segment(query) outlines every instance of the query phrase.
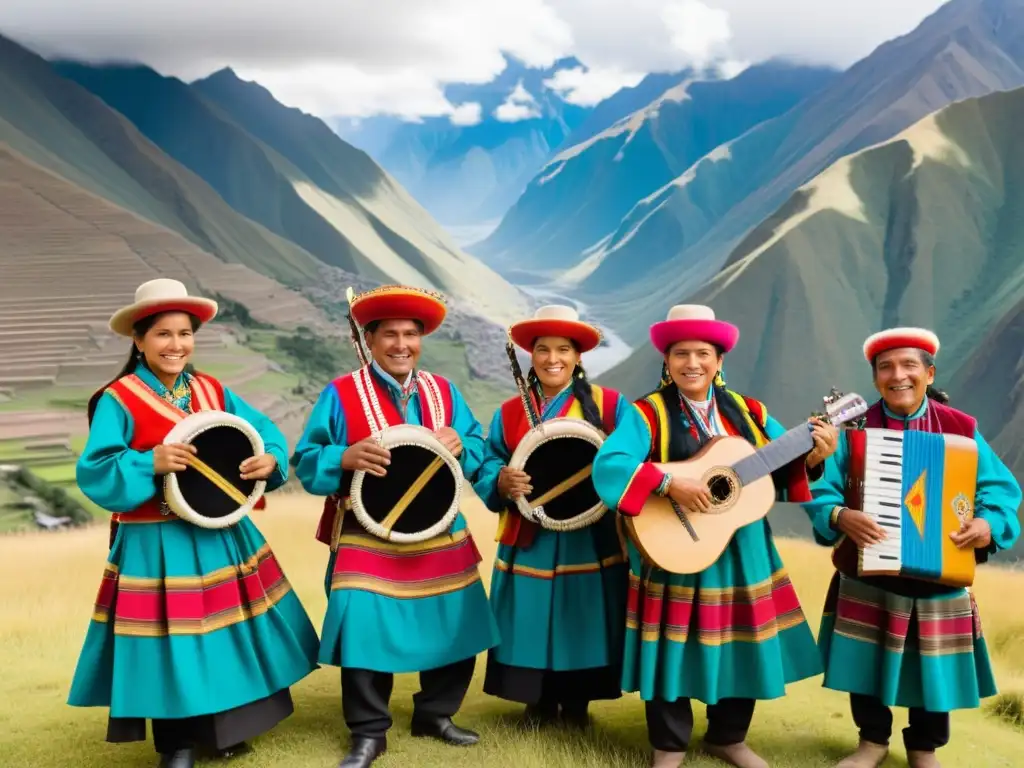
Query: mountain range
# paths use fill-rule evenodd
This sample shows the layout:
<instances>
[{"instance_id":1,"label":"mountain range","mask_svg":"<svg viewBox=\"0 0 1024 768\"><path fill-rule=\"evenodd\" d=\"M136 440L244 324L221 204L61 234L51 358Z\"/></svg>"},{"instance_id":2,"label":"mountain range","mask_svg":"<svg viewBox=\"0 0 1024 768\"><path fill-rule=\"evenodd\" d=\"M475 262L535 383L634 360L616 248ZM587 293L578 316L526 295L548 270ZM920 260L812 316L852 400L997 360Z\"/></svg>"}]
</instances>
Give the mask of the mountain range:
<instances>
[{"instance_id":1,"label":"mountain range","mask_svg":"<svg viewBox=\"0 0 1024 768\"><path fill-rule=\"evenodd\" d=\"M545 280L556 279L559 290L601 309L602 319L633 344L642 343L650 323L662 317L666 308L692 294L723 267L730 254L801 186L843 156L888 139L925 116L956 101L1024 85L1024 1L1015 0L951 0L908 33L886 43L785 110L712 147L666 183L630 201L621 199L618 184L583 194L575 179L602 177L616 161L623 166L617 173L623 178L672 174L657 153L644 154L644 163L628 163L628 153L619 161L597 141L560 151L578 170L572 176L554 166L542 170L491 236L468 249L525 283L524 271L542 272ZM529 206L545 186L545 205ZM562 226L569 220L575 222L570 231ZM651 157L660 162L652 173Z\"/></svg>"},{"instance_id":2,"label":"mountain range","mask_svg":"<svg viewBox=\"0 0 1024 768\"><path fill-rule=\"evenodd\" d=\"M224 260L243 263L294 286L317 284L322 266L335 267L374 282L400 282L439 290L481 316L502 325L527 310L527 297L461 249L409 194L363 152L348 145L318 119L281 105L260 85L241 81L227 69L191 85L139 65L93 66L69 62L49 62L8 40L0 38L0 80L5 97L0 104L0 140L30 159L129 210L172 229Z\"/></svg>"},{"instance_id":3,"label":"mountain range","mask_svg":"<svg viewBox=\"0 0 1024 768\"><path fill-rule=\"evenodd\" d=\"M1020 256L1024 233L1024 156L1019 152L1020 126L1024 120L1024 88L958 102L922 119L892 139L842 158L797 191L729 256L725 267L687 300L708 305L742 330L739 344L725 359L726 378L733 387L764 400L782 423L794 424L818 408L831 386L876 400L870 369L860 350L864 339L880 327L922 325L934 330L941 340L936 383L951 394L951 402L978 417L982 431L1019 477L1024 477L1024 455L1019 446L1024 406L1021 365L1024 342L1024 263ZM601 382L637 397L654 388L661 365L660 354L648 342L603 378Z\"/></svg>"}]
</instances>

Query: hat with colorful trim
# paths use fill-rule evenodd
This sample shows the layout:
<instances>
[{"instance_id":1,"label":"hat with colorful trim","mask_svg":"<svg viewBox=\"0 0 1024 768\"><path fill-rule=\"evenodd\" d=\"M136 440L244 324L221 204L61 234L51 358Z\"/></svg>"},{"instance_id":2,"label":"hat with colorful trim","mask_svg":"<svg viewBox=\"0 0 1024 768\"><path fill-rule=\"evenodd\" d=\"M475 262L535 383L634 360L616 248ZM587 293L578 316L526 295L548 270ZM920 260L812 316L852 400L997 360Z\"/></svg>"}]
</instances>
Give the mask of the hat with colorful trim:
<instances>
[{"instance_id":1,"label":"hat with colorful trim","mask_svg":"<svg viewBox=\"0 0 1024 768\"><path fill-rule=\"evenodd\" d=\"M434 332L442 324L447 312L445 299L440 293L410 286L396 285L386 285L366 291L355 296L350 303L350 310L354 319L363 327L373 322L391 319L410 319L422 322L424 335Z\"/></svg>"},{"instance_id":2,"label":"hat with colorful trim","mask_svg":"<svg viewBox=\"0 0 1024 768\"><path fill-rule=\"evenodd\" d=\"M938 353L940 346L939 340L936 334L926 329L911 327L900 327L881 331L871 335L864 341L863 352L867 361L871 362L881 353L892 349L903 348L912 348L919 349L933 356Z\"/></svg>"},{"instance_id":3,"label":"hat with colorful trim","mask_svg":"<svg viewBox=\"0 0 1024 768\"><path fill-rule=\"evenodd\" d=\"M576 309L566 305L547 305L539 308L532 318L517 322L510 327L509 335L516 344L528 352L532 352L532 346L537 337L554 336L569 338L577 343L580 354L599 346L602 336L599 329L580 320Z\"/></svg>"}]
</instances>

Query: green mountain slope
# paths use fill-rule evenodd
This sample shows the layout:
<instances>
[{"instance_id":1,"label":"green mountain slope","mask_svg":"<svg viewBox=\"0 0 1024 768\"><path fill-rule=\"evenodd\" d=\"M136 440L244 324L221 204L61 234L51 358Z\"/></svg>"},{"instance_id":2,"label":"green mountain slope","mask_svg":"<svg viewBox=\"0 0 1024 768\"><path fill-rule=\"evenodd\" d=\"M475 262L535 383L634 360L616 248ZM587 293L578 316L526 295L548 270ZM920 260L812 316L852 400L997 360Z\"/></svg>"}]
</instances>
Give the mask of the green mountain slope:
<instances>
[{"instance_id":1,"label":"green mountain slope","mask_svg":"<svg viewBox=\"0 0 1024 768\"><path fill-rule=\"evenodd\" d=\"M123 117L80 86L56 74L47 61L0 36L0 139L18 152L80 186L146 218L176 231L192 242L226 261L249 265L263 273L296 285L315 281L319 263L311 254L234 211L205 181L164 154Z\"/></svg>"},{"instance_id":2,"label":"green mountain slope","mask_svg":"<svg viewBox=\"0 0 1024 768\"><path fill-rule=\"evenodd\" d=\"M938 363L940 383L952 381L951 396L967 411L977 410L986 434L999 435L1007 418L999 411L1018 374L1021 303L1024 299L1024 263L1019 256L1024 234L1024 157L1019 148L1020 125L1024 124L1024 89L959 102L922 120L893 139L840 160L799 190L727 258L727 266L688 300L708 304L742 329L739 345L726 359L726 374L731 386L765 400L776 416L789 425L809 416L832 386L874 397L869 368L860 353L864 337L884 326L923 325L935 329L943 343ZM602 378L602 382L637 397L655 386L661 359L648 343ZM978 368L965 367L974 354L1008 355L988 397L977 393ZM989 329L1005 327L1004 335L988 344L989 353L978 353L978 343ZM1024 464L1019 453L1008 455L1018 476L1024 477ZM662 319L672 301L666 299L650 309Z\"/></svg>"}]
</instances>

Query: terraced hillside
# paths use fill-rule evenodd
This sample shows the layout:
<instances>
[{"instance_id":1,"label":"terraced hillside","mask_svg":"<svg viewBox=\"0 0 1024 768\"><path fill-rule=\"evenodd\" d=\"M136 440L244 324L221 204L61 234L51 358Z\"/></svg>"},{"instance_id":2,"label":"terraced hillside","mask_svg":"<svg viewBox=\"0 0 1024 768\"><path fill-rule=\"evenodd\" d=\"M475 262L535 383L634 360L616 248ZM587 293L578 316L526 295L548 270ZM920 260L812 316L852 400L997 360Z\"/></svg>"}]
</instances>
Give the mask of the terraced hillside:
<instances>
[{"instance_id":1,"label":"terraced hillside","mask_svg":"<svg viewBox=\"0 0 1024 768\"><path fill-rule=\"evenodd\" d=\"M873 395L869 369L860 352L863 339L881 327L921 325L935 329L943 343L938 362L938 383L948 384L953 403L978 414L983 433L998 446L1018 478L1024 479L1024 456L1019 449L1022 357L1021 315L1024 304L1024 155L1020 150L1020 127L1024 122L1024 88L960 102L922 120L893 139L840 160L798 191L730 255L727 266L692 298L739 325L742 339L726 361L726 374L732 386L764 399L785 424L807 417L831 386ZM653 388L661 360L647 343L605 377L603 382L636 396Z\"/></svg>"},{"instance_id":2,"label":"terraced hillside","mask_svg":"<svg viewBox=\"0 0 1024 768\"><path fill-rule=\"evenodd\" d=\"M88 432L83 409L90 394L117 373L130 351L130 342L109 332L107 321L114 310L130 302L139 283L160 275L185 281L191 291L219 298L223 314L197 335L195 362L273 418L292 444L298 438L311 402L328 379L356 366L345 335L349 329L325 314L303 294L239 264L229 264L201 250L179 234L144 219L85 190L0 144L0 305L0 464L19 464L85 503L75 487L73 464ZM470 375L465 341L439 338L423 361L452 377L484 419L505 394L496 384Z\"/></svg>"}]
</instances>

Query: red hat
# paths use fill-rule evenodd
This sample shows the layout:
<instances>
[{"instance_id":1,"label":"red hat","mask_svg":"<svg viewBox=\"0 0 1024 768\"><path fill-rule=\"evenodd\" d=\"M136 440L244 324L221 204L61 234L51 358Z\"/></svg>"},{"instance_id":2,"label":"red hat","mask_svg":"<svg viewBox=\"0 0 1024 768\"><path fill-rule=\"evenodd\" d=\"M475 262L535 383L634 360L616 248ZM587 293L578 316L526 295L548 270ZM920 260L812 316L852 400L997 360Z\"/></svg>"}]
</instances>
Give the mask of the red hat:
<instances>
[{"instance_id":1,"label":"red hat","mask_svg":"<svg viewBox=\"0 0 1024 768\"><path fill-rule=\"evenodd\" d=\"M881 331L868 337L863 346L863 353L868 362L872 362L880 353L893 349L902 348L913 348L922 350L933 356L937 355L940 345L938 337L932 332L926 329L909 327L901 327Z\"/></svg>"},{"instance_id":2,"label":"red hat","mask_svg":"<svg viewBox=\"0 0 1024 768\"><path fill-rule=\"evenodd\" d=\"M600 330L593 326L579 320L577 310L570 306L562 305L547 305L539 308L532 318L515 323L509 328L509 335L516 344L528 352L532 352L532 345L535 339L544 336L556 336L568 338L576 342L581 354L598 346L602 337Z\"/></svg>"},{"instance_id":3,"label":"red hat","mask_svg":"<svg viewBox=\"0 0 1024 768\"><path fill-rule=\"evenodd\" d=\"M650 337L653 345L663 354L675 343L686 340L701 341L721 347L724 352L730 352L735 346L739 337L739 330L735 325L716 319L713 309L702 305L675 305L670 310L665 321L659 322L650 327Z\"/></svg>"},{"instance_id":4,"label":"red hat","mask_svg":"<svg viewBox=\"0 0 1024 768\"><path fill-rule=\"evenodd\" d=\"M350 310L355 320L363 327L374 321L393 319L411 319L423 323L423 334L431 334L441 325L446 315L446 305L444 297L439 293L409 286L389 285L372 289L355 296L350 302Z\"/></svg>"}]
</instances>

